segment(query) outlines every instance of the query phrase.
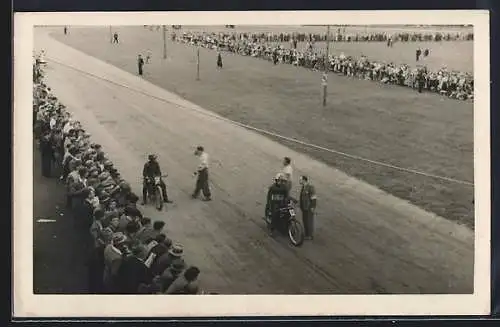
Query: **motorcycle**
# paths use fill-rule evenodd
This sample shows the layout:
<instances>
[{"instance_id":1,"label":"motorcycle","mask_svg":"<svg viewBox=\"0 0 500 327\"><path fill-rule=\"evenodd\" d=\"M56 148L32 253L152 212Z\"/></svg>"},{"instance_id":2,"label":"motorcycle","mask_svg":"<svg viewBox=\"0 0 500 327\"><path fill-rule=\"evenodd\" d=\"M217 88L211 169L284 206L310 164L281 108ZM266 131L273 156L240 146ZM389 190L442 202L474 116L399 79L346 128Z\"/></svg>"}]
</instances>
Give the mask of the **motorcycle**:
<instances>
[{"instance_id":1,"label":"motorcycle","mask_svg":"<svg viewBox=\"0 0 500 327\"><path fill-rule=\"evenodd\" d=\"M283 235L287 235L292 245L297 247L302 245L304 241L305 234L304 229L301 223L297 220L296 215L295 207L293 201L290 200L285 207L279 210L279 218L277 225L275 229ZM271 230L271 215L269 212L264 219L266 221L266 225L269 231Z\"/></svg>"},{"instance_id":2,"label":"motorcycle","mask_svg":"<svg viewBox=\"0 0 500 327\"><path fill-rule=\"evenodd\" d=\"M168 175L164 175L160 176L156 176L152 179L153 178L146 177L146 185L148 201L149 202L155 203L155 206L158 211L162 211L164 204L164 200L162 190L160 185L161 181L161 178L165 177Z\"/></svg>"}]
</instances>

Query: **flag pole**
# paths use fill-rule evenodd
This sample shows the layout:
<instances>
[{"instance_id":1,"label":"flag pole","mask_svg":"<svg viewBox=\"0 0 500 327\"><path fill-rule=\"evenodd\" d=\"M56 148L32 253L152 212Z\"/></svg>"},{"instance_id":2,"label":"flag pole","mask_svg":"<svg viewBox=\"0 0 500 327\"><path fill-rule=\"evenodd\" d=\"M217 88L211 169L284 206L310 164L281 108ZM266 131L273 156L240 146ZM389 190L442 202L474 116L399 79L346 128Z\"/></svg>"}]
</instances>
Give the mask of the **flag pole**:
<instances>
[{"instance_id":1,"label":"flag pole","mask_svg":"<svg viewBox=\"0 0 500 327\"><path fill-rule=\"evenodd\" d=\"M196 80L199 81L200 79L200 50L198 46L197 51L197 75Z\"/></svg>"},{"instance_id":2,"label":"flag pole","mask_svg":"<svg viewBox=\"0 0 500 327\"><path fill-rule=\"evenodd\" d=\"M329 55L330 49L329 51L330 45L330 25L327 25L326 47L326 57L324 61L324 70L322 78L323 94L323 98L322 105L326 107L327 101L327 92L328 94L327 88L328 84L327 81L328 77L329 61Z\"/></svg>"},{"instance_id":3,"label":"flag pole","mask_svg":"<svg viewBox=\"0 0 500 327\"><path fill-rule=\"evenodd\" d=\"M164 25L162 26L163 32L162 30L163 38L163 59L166 59L167 57L167 48L166 31L166 26Z\"/></svg>"}]
</instances>

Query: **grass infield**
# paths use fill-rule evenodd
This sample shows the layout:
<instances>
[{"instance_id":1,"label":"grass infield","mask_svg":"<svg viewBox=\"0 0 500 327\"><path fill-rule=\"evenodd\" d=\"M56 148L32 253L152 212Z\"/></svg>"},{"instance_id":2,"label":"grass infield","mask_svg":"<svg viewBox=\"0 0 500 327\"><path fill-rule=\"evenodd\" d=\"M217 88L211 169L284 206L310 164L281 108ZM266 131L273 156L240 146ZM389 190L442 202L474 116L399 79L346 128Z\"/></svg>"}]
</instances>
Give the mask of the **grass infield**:
<instances>
[{"instance_id":1,"label":"grass infield","mask_svg":"<svg viewBox=\"0 0 500 327\"><path fill-rule=\"evenodd\" d=\"M161 31L150 31L141 27L113 27L120 35L120 44L110 44L109 27L70 28L68 35L63 35L62 29L52 36L75 48L132 73L137 74L136 58L139 53L145 55L149 49L152 53L152 61L144 67L144 78L205 108L233 120L327 148L394 165L461 180L473 181L473 103L449 99L436 94L418 94L415 90L330 74L328 82L328 102L326 108L321 105L321 73L287 65L275 65L263 60L231 54L223 54L224 69L216 70L216 51L200 49L200 81L196 81L196 48L168 41L166 61L162 59L163 46ZM280 143L307 154L436 214L474 228L473 187L421 176L371 164L277 139ZM440 67L446 63L450 69L472 70L472 42L444 42L429 44L433 66ZM390 50L383 43L347 44L353 52L363 53L372 59L414 64L414 53L417 43L397 44Z\"/></svg>"}]
</instances>

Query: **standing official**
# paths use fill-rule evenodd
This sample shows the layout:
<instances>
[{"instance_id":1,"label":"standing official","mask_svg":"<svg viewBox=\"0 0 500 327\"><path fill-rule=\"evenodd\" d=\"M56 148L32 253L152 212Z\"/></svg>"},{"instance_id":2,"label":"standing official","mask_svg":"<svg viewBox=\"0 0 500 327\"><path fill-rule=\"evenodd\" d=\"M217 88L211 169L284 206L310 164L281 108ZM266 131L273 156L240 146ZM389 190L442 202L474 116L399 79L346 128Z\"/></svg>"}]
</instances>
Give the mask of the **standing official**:
<instances>
[{"instance_id":1,"label":"standing official","mask_svg":"<svg viewBox=\"0 0 500 327\"><path fill-rule=\"evenodd\" d=\"M218 69L222 69L223 65L221 53L222 52L218 51L217 56L217 67Z\"/></svg>"},{"instance_id":2,"label":"standing official","mask_svg":"<svg viewBox=\"0 0 500 327\"><path fill-rule=\"evenodd\" d=\"M112 43L114 43L118 44L119 42L119 38L118 33L115 32L113 35L113 39Z\"/></svg>"},{"instance_id":3,"label":"standing official","mask_svg":"<svg viewBox=\"0 0 500 327\"><path fill-rule=\"evenodd\" d=\"M419 60L422 53L421 49L419 47L416 51L416 61L420 61Z\"/></svg>"},{"instance_id":4,"label":"standing official","mask_svg":"<svg viewBox=\"0 0 500 327\"><path fill-rule=\"evenodd\" d=\"M305 235L305 239L309 240L313 240L314 220L314 215L316 207L317 198L315 189L313 185L309 181L307 176L301 176L300 181L301 186L300 197L299 202L302 213Z\"/></svg>"},{"instance_id":5,"label":"standing official","mask_svg":"<svg viewBox=\"0 0 500 327\"><path fill-rule=\"evenodd\" d=\"M42 176L47 177L51 177L51 171L52 163L54 159L54 151L50 138L50 133L48 132L42 136L40 140L41 163L42 171Z\"/></svg>"},{"instance_id":6,"label":"standing official","mask_svg":"<svg viewBox=\"0 0 500 327\"><path fill-rule=\"evenodd\" d=\"M194 154L199 157L200 161L197 170L194 174L197 175L197 178L195 190L192 195L192 198L198 198L200 191L202 191L204 196L203 201L211 201L211 193L209 187L208 164L208 154L204 150L203 146L198 146Z\"/></svg>"},{"instance_id":7,"label":"standing official","mask_svg":"<svg viewBox=\"0 0 500 327\"><path fill-rule=\"evenodd\" d=\"M143 59L141 54L139 54L138 57L137 61L138 67L138 73L141 77L143 74L143 69L144 63L144 59Z\"/></svg>"}]
</instances>

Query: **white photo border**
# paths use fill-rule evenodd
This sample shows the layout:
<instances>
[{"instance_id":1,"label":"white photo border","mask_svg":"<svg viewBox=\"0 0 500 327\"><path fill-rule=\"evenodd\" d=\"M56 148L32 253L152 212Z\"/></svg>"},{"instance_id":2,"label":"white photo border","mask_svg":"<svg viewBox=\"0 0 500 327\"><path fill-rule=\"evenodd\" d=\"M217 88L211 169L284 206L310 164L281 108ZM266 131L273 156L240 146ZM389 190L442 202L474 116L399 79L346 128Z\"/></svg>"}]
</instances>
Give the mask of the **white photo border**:
<instances>
[{"instance_id":1,"label":"white photo border","mask_svg":"<svg viewBox=\"0 0 500 327\"><path fill-rule=\"evenodd\" d=\"M489 12L485 10L420 11L283 11L207 12L147 12L15 13L14 18L14 116L13 151L14 161L13 188L14 192L13 239L13 317L157 317L274 316L427 315L482 315L490 313L490 238L491 212L490 179L490 103ZM152 295L128 296L94 295L33 295L33 215L32 208L33 182L32 121L31 116L33 27L39 25L86 25L160 25L166 22L170 25L323 25L332 24L338 25L357 24L369 25L394 24L436 25L457 25L470 24L474 26L474 121L475 233L474 294L470 295L215 295L177 296L173 297Z\"/></svg>"}]
</instances>

